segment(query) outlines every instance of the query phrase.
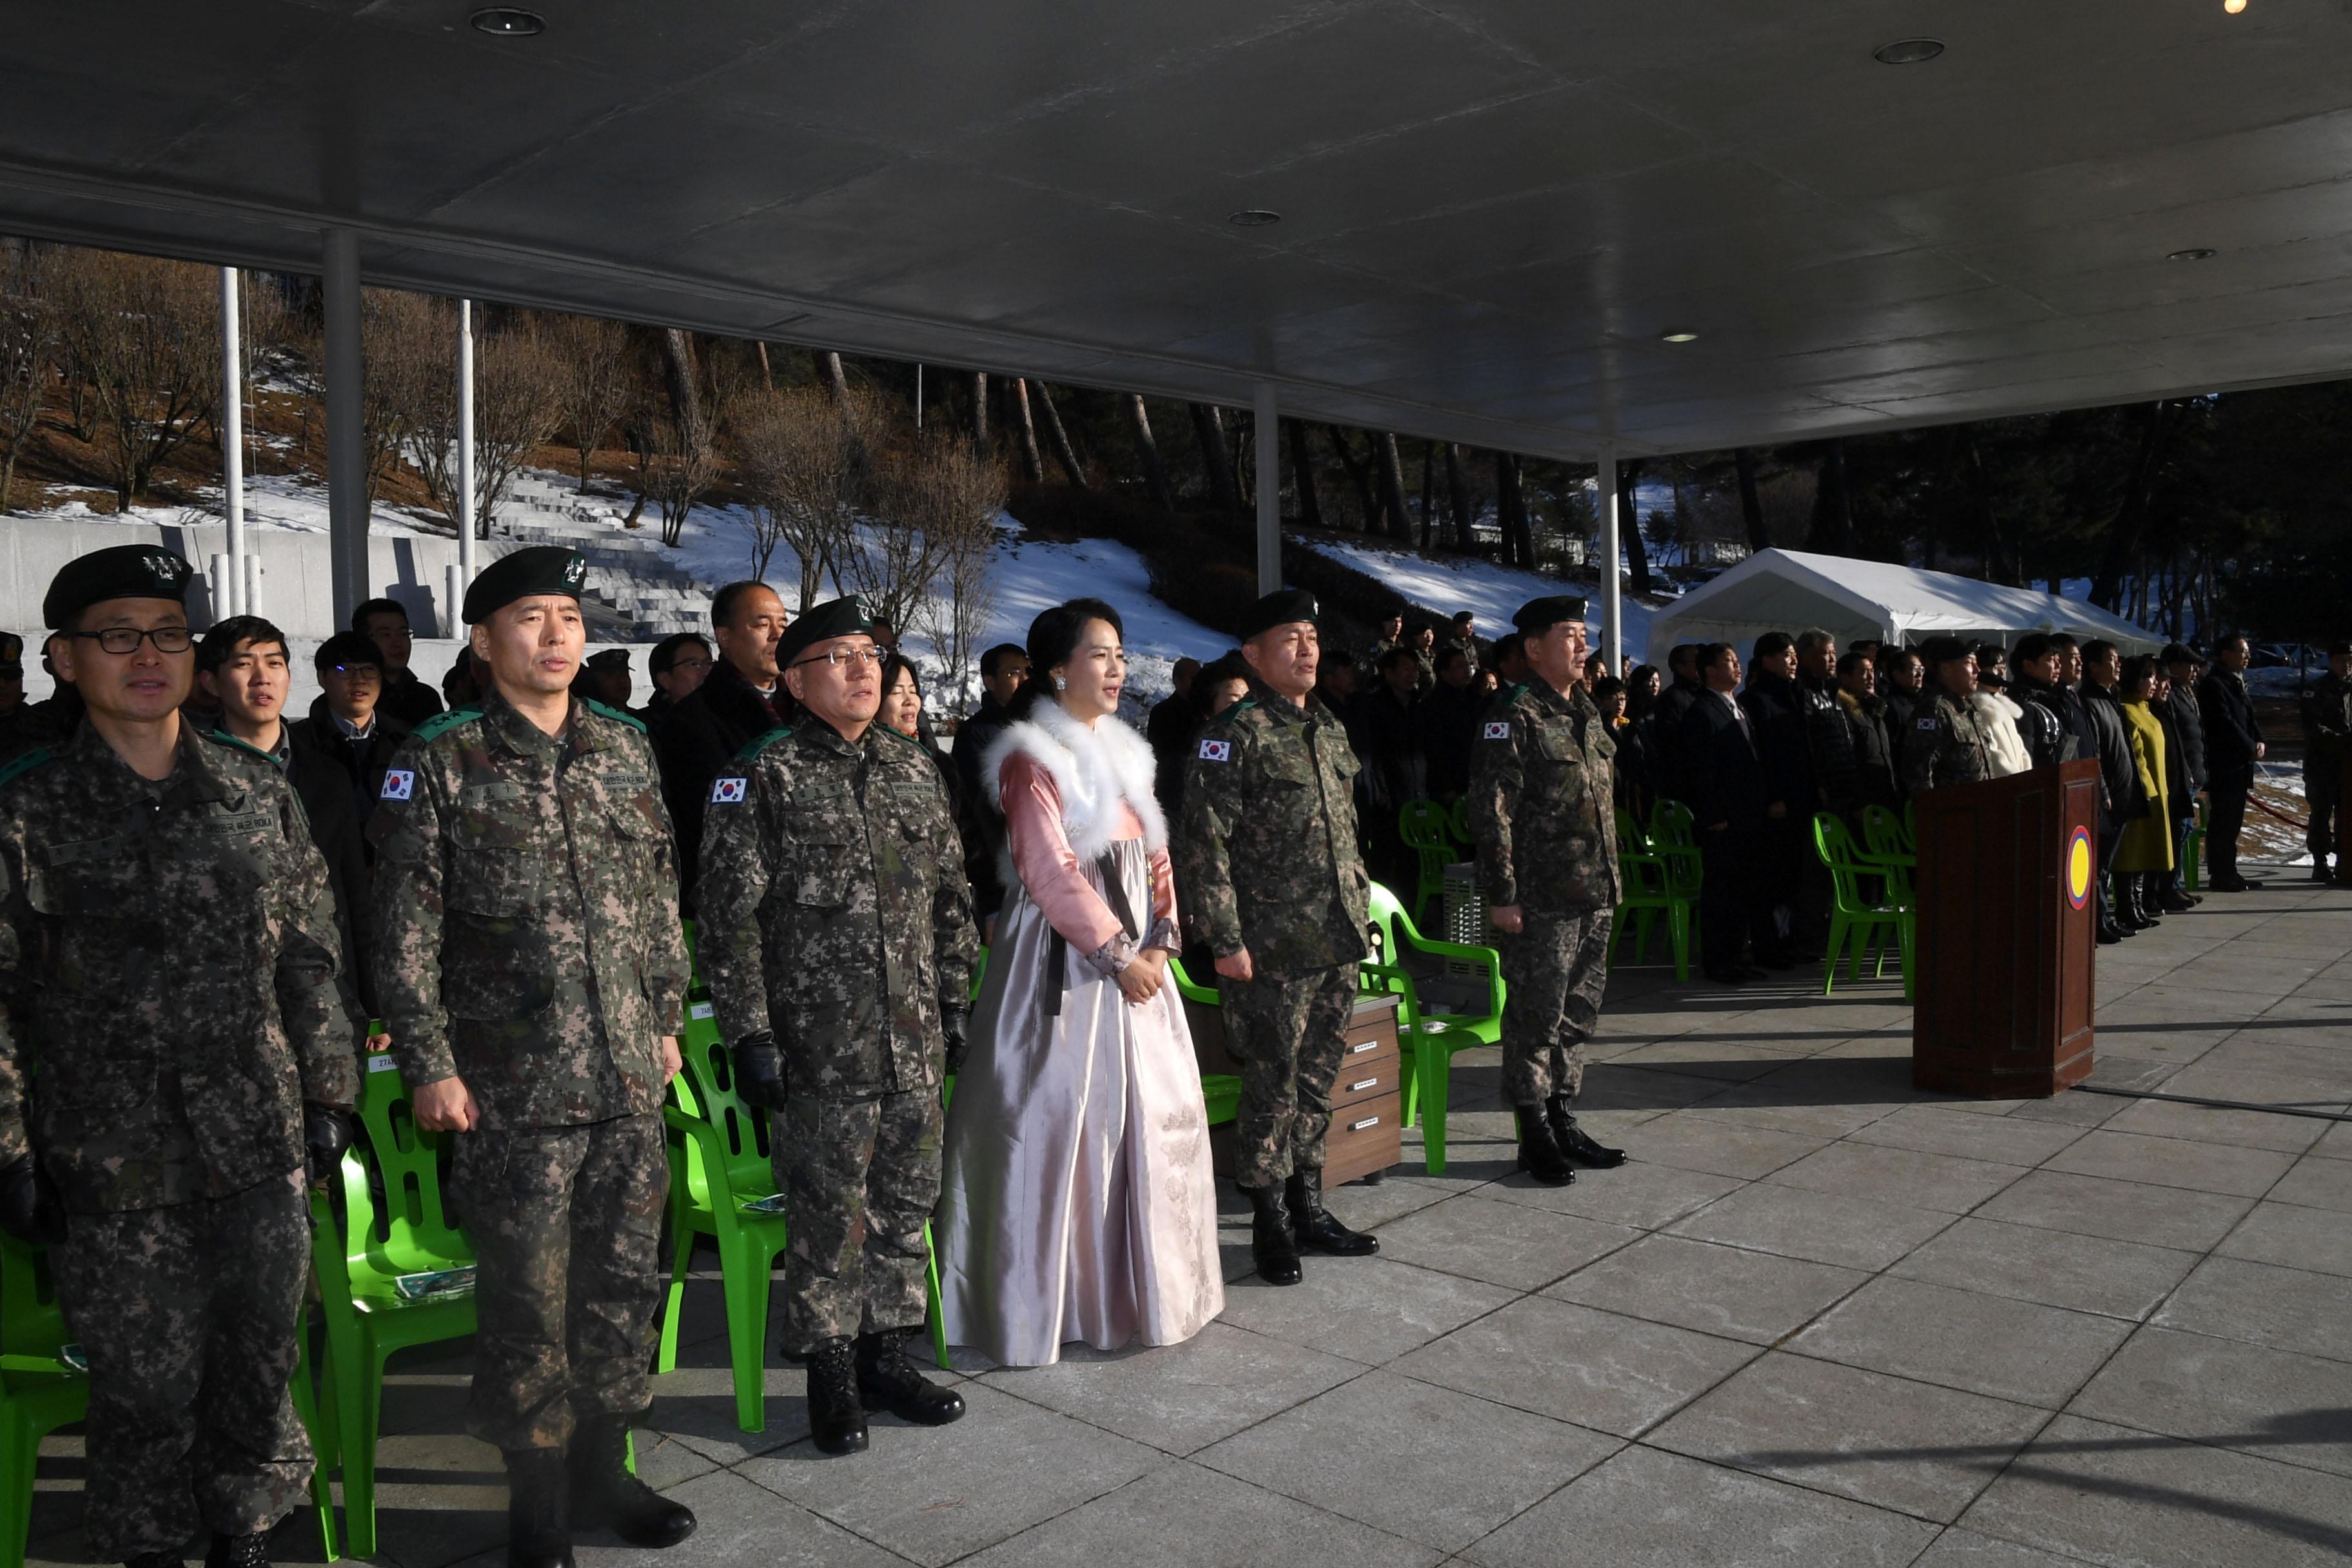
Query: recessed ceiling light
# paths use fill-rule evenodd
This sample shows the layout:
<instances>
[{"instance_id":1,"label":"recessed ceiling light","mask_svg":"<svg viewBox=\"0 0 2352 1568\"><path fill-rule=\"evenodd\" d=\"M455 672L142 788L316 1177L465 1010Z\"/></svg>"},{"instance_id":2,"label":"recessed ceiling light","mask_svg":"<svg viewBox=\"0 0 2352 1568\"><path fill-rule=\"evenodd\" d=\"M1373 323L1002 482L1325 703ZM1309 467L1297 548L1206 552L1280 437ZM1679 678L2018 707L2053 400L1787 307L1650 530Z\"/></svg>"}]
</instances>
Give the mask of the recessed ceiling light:
<instances>
[{"instance_id":1,"label":"recessed ceiling light","mask_svg":"<svg viewBox=\"0 0 2352 1568\"><path fill-rule=\"evenodd\" d=\"M1903 65L1930 61L1945 52L1946 45L1937 39L1921 37L1899 40L1883 45L1873 51L1873 58L1881 63L1891 65Z\"/></svg>"},{"instance_id":2,"label":"recessed ceiling light","mask_svg":"<svg viewBox=\"0 0 2352 1568\"><path fill-rule=\"evenodd\" d=\"M2214 257L2218 251L2210 247L2189 247L2167 254L2166 260L2178 262L2200 261Z\"/></svg>"},{"instance_id":3,"label":"recessed ceiling light","mask_svg":"<svg viewBox=\"0 0 2352 1568\"><path fill-rule=\"evenodd\" d=\"M2223 8L2227 14L2233 15L2241 14L2246 9L2247 0L2224 0Z\"/></svg>"},{"instance_id":4,"label":"recessed ceiling light","mask_svg":"<svg viewBox=\"0 0 2352 1568\"><path fill-rule=\"evenodd\" d=\"M1666 331L1660 334L1660 341L1669 343L1680 344L1696 341L1698 334L1693 331L1677 330Z\"/></svg>"},{"instance_id":5,"label":"recessed ceiling light","mask_svg":"<svg viewBox=\"0 0 2352 1568\"><path fill-rule=\"evenodd\" d=\"M1229 215L1228 222L1231 226L1246 227L1269 226L1281 222L1281 215L1266 209L1247 209Z\"/></svg>"},{"instance_id":6,"label":"recessed ceiling light","mask_svg":"<svg viewBox=\"0 0 2352 1568\"><path fill-rule=\"evenodd\" d=\"M535 36L543 32L546 26L545 19L539 14L520 7L493 6L476 10L468 18L474 29L497 37L516 37Z\"/></svg>"}]
</instances>

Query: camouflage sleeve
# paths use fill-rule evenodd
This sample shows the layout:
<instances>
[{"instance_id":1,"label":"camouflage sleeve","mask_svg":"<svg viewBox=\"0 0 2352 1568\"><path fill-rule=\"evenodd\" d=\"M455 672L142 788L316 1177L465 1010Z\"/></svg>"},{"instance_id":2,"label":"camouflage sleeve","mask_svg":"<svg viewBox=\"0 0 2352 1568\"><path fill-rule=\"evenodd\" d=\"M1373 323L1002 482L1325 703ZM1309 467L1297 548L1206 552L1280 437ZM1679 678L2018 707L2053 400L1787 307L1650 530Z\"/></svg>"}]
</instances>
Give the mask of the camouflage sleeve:
<instances>
[{"instance_id":1,"label":"camouflage sleeve","mask_svg":"<svg viewBox=\"0 0 2352 1568\"><path fill-rule=\"evenodd\" d=\"M1907 794L1916 795L1933 787L1936 757L1948 741L1946 723L1924 706L1912 721L1910 731L1901 738L1901 784Z\"/></svg>"},{"instance_id":2,"label":"camouflage sleeve","mask_svg":"<svg viewBox=\"0 0 2352 1568\"><path fill-rule=\"evenodd\" d=\"M1241 813L1239 773L1242 764L1234 759L1244 744L1228 730L1217 729L1204 733L1187 766L1181 822L1176 837L1179 884L1184 890L1193 935L1219 959L1243 952L1244 943L1231 871L1229 840Z\"/></svg>"},{"instance_id":3,"label":"camouflage sleeve","mask_svg":"<svg viewBox=\"0 0 2352 1568\"><path fill-rule=\"evenodd\" d=\"M22 876L23 842L12 820L0 842L0 1166L11 1163L29 1151L25 1093L29 1061L28 1038L30 989L36 945L32 915Z\"/></svg>"},{"instance_id":4,"label":"camouflage sleeve","mask_svg":"<svg viewBox=\"0 0 2352 1568\"><path fill-rule=\"evenodd\" d=\"M1524 771L1518 750L1524 727L1507 707L1499 707L1481 724L1480 736L1473 754L1467 812L1482 881L1491 906L1507 907L1519 903L1515 871L1513 821L1523 790Z\"/></svg>"},{"instance_id":5,"label":"camouflage sleeve","mask_svg":"<svg viewBox=\"0 0 2352 1568\"><path fill-rule=\"evenodd\" d=\"M943 781L938 792L936 843L940 853L933 913L933 930L941 1006L969 1008L971 979L980 949L971 886L965 873L963 843Z\"/></svg>"},{"instance_id":6,"label":"camouflage sleeve","mask_svg":"<svg viewBox=\"0 0 2352 1568\"><path fill-rule=\"evenodd\" d=\"M274 984L281 1023L296 1061L306 1101L347 1110L356 1105L358 1039L353 1027L355 1003L340 969L341 937L325 862L314 841L297 793L280 778L272 784L279 795L279 832L273 850L280 863L271 881L280 903L272 925L278 935Z\"/></svg>"},{"instance_id":7,"label":"camouflage sleeve","mask_svg":"<svg viewBox=\"0 0 2352 1568\"><path fill-rule=\"evenodd\" d=\"M652 791L653 806L664 830L656 847L655 895L659 907L649 913L654 926L649 934L648 955L653 962L648 978L654 988L650 999L658 1034L676 1035L683 1032L686 994L692 982L693 962L686 945L677 897L680 881L680 853L674 825L661 789ZM661 776L653 763L650 742L641 736L637 743L645 749L648 769L657 780Z\"/></svg>"},{"instance_id":8,"label":"camouflage sleeve","mask_svg":"<svg viewBox=\"0 0 2352 1568\"><path fill-rule=\"evenodd\" d=\"M698 915L698 955L702 977L711 994L720 1037L731 1044L758 1030L772 1027L764 970L760 910L766 898L772 875L770 825L783 782L778 768L748 763L744 798L710 805L705 812L696 900Z\"/></svg>"},{"instance_id":9,"label":"camouflage sleeve","mask_svg":"<svg viewBox=\"0 0 2352 1568\"><path fill-rule=\"evenodd\" d=\"M413 774L408 797L379 799L367 831L377 850L371 901L373 945L368 956L377 1000L402 1075L410 1089L457 1076L440 984L445 905L441 784L427 750L412 744L400 749L393 768Z\"/></svg>"}]
</instances>

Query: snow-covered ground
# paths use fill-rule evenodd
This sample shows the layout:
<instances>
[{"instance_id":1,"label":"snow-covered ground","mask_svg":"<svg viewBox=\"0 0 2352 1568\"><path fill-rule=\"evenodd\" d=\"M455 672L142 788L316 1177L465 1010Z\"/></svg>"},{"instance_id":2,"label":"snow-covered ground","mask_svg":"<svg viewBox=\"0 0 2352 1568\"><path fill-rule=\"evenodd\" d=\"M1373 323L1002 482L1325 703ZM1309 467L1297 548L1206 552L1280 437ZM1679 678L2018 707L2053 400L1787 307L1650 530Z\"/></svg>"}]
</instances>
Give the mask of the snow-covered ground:
<instances>
[{"instance_id":1,"label":"snow-covered ground","mask_svg":"<svg viewBox=\"0 0 2352 1568\"><path fill-rule=\"evenodd\" d=\"M331 526L327 487L305 474L250 476L247 480L244 511L248 528L325 534ZM128 513L96 511L81 500L41 511L13 510L0 514L0 519L90 523L133 523L167 527L217 523L226 517L220 490L203 491L200 502L191 505L134 505ZM452 537L449 528L430 526L410 511L379 503L372 511L370 531L373 536Z\"/></svg>"},{"instance_id":2,"label":"snow-covered ground","mask_svg":"<svg viewBox=\"0 0 2352 1568\"><path fill-rule=\"evenodd\" d=\"M1317 552L1382 581L1420 607L1447 618L1465 609L1474 613L1480 635L1492 638L1511 630L1513 614L1531 598L1565 593L1585 594L1590 600L1588 621L1593 647L1601 647L1604 630L1597 584L1590 581L1568 581L1467 557L1434 557L1350 540L1319 539L1307 542ZM1628 595L1622 596L1624 655L1636 663L1645 659L1649 625L1656 611Z\"/></svg>"}]
</instances>

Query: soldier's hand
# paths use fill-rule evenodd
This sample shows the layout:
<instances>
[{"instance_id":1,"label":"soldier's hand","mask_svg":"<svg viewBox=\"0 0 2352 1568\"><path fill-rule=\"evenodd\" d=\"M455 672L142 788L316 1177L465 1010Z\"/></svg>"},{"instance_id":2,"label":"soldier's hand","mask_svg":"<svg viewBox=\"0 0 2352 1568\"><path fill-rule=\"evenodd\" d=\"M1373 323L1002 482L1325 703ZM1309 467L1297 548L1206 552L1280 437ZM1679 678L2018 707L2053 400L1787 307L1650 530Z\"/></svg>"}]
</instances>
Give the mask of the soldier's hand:
<instances>
[{"instance_id":1,"label":"soldier's hand","mask_svg":"<svg viewBox=\"0 0 2352 1568\"><path fill-rule=\"evenodd\" d=\"M732 1048L736 1093L745 1103L764 1109L781 1110L788 1108L789 1088L783 1073L781 1056L772 1030L761 1029L741 1038Z\"/></svg>"},{"instance_id":2,"label":"soldier's hand","mask_svg":"<svg viewBox=\"0 0 2352 1568\"><path fill-rule=\"evenodd\" d=\"M412 1107L417 1127L424 1131L471 1131L478 1125L479 1114L476 1101L462 1079L454 1076L419 1086L412 1090Z\"/></svg>"},{"instance_id":3,"label":"soldier's hand","mask_svg":"<svg viewBox=\"0 0 2352 1568\"><path fill-rule=\"evenodd\" d=\"M1117 984L1127 1002L1133 1005L1146 1004L1157 996L1164 982L1164 954L1154 951L1139 954L1116 975Z\"/></svg>"},{"instance_id":4,"label":"soldier's hand","mask_svg":"<svg viewBox=\"0 0 2352 1568\"><path fill-rule=\"evenodd\" d=\"M676 1078L682 1069L682 1058L677 1037L667 1035L660 1037L661 1057L666 1081Z\"/></svg>"},{"instance_id":5,"label":"soldier's hand","mask_svg":"<svg viewBox=\"0 0 2352 1568\"><path fill-rule=\"evenodd\" d=\"M1514 905L1490 907L1488 917L1494 927L1509 933L1520 933L1524 926L1522 906Z\"/></svg>"},{"instance_id":6,"label":"soldier's hand","mask_svg":"<svg viewBox=\"0 0 2352 1568\"><path fill-rule=\"evenodd\" d=\"M941 1030L945 1045L945 1071L951 1076L961 1073L968 1053L968 1008L953 1005L943 1005L941 1011Z\"/></svg>"},{"instance_id":7,"label":"soldier's hand","mask_svg":"<svg viewBox=\"0 0 2352 1568\"><path fill-rule=\"evenodd\" d=\"M1229 956L1217 957L1214 962L1215 972L1221 976L1241 982L1248 982L1254 979L1255 973L1253 960L1246 947Z\"/></svg>"},{"instance_id":8,"label":"soldier's hand","mask_svg":"<svg viewBox=\"0 0 2352 1568\"><path fill-rule=\"evenodd\" d=\"M0 1226L28 1244L52 1244L65 1240L64 1214L42 1185L34 1155L27 1152L0 1169Z\"/></svg>"},{"instance_id":9,"label":"soldier's hand","mask_svg":"<svg viewBox=\"0 0 2352 1568\"><path fill-rule=\"evenodd\" d=\"M302 1113L306 1166L309 1182L313 1187L326 1184L333 1176L341 1156L353 1142L350 1113L335 1108L305 1101Z\"/></svg>"}]
</instances>

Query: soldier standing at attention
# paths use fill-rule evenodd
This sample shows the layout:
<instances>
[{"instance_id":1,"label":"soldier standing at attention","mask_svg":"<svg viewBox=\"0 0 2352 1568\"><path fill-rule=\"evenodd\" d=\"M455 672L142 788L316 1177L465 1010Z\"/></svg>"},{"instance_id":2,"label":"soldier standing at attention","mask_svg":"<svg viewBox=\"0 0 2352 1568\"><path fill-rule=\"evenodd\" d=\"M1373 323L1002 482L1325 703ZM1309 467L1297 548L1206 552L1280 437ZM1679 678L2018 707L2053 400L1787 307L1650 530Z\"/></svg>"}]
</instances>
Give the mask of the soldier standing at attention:
<instances>
[{"instance_id":1,"label":"soldier standing at attention","mask_svg":"<svg viewBox=\"0 0 2352 1568\"><path fill-rule=\"evenodd\" d=\"M310 1252L305 1173L321 1180L348 1144L357 1041L334 980L339 941L326 873L291 789L268 756L182 722L194 666L184 599L190 566L160 546L104 548L58 572L44 604L58 668L87 700L86 718L55 745L22 755L0 775L0 1222L25 1239L48 1241L59 1305L89 1364L85 1523L93 1551L140 1568L174 1568L199 1525L214 1532L207 1563L248 1568L267 1563L267 1533L302 1498L313 1458L289 1397Z\"/></svg>"},{"instance_id":2,"label":"soldier standing at attention","mask_svg":"<svg viewBox=\"0 0 2352 1568\"><path fill-rule=\"evenodd\" d=\"M509 1563L516 1568L565 1568L573 1524L609 1525L633 1546L673 1546L695 1529L693 1513L656 1494L625 1469L629 1423L646 1410L653 1321L662 1289L658 1241L668 1183L661 1099L679 1063L676 1039L689 969L677 908L675 849L643 723L569 692L585 641L577 596L586 563L573 550L539 546L502 556L476 577L462 604L472 647L491 677L478 707L460 707L421 724L391 763L368 833L376 847L373 962L378 997L420 1129L457 1134L451 1193L477 1251L478 1325L467 1429L503 1450L511 1482Z\"/></svg>"},{"instance_id":3,"label":"soldier standing at attention","mask_svg":"<svg viewBox=\"0 0 2352 1568\"><path fill-rule=\"evenodd\" d=\"M905 1355L905 1339L926 1317L927 1226L941 1192L942 1079L961 1056L978 944L959 837L943 776L919 743L877 722L886 651L858 600L847 597L810 608L775 645L782 680L803 719L753 741L709 785L698 889L698 953L743 1100L772 1111L772 1158L788 1208L783 1355L809 1361L808 1399L814 1446L834 1456L866 1449L867 1402L919 1425L947 1425L965 1413L961 1395L926 1382Z\"/></svg>"},{"instance_id":4,"label":"soldier standing at attention","mask_svg":"<svg viewBox=\"0 0 2352 1568\"><path fill-rule=\"evenodd\" d=\"M1571 1184L1576 1163L1604 1169L1624 1163L1624 1152L1601 1146L1578 1127L1572 1113L1605 986L1613 909L1621 892L1612 795L1614 745L1597 709L1578 684L1587 654L1586 600L1572 595L1530 600L1513 617L1523 635L1529 679L1503 694L1483 722L1473 763L1469 816L1507 990L1502 1026L1504 1094L1518 1119L1518 1167L1546 1185Z\"/></svg>"},{"instance_id":5,"label":"soldier standing at attention","mask_svg":"<svg viewBox=\"0 0 2352 1568\"><path fill-rule=\"evenodd\" d=\"M1969 700L1978 686L1977 662L1971 647L1959 637L1940 637L1929 639L1919 651L1927 674L1907 732L1895 742L1902 747L1901 784L1910 795L1946 784L1983 781L1996 776L1987 716Z\"/></svg>"},{"instance_id":6,"label":"soldier standing at attention","mask_svg":"<svg viewBox=\"0 0 2352 1568\"><path fill-rule=\"evenodd\" d=\"M1339 718L1312 700L1319 661L1318 607L1311 593L1286 589L1259 599L1242 629L1250 694L1204 726L1189 766L1177 847L1195 936L1213 952L1229 1050L1243 1068L1237 1133L1238 1184L1254 1205L1253 1253L1259 1276L1271 1286L1299 1283L1301 1250L1355 1257L1377 1251L1376 1237L1349 1229L1324 1208L1320 1189L1331 1094L1358 987L1358 963L1367 956L1369 881L1360 851L1352 792L1360 766Z\"/></svg>"}]
</instances>

